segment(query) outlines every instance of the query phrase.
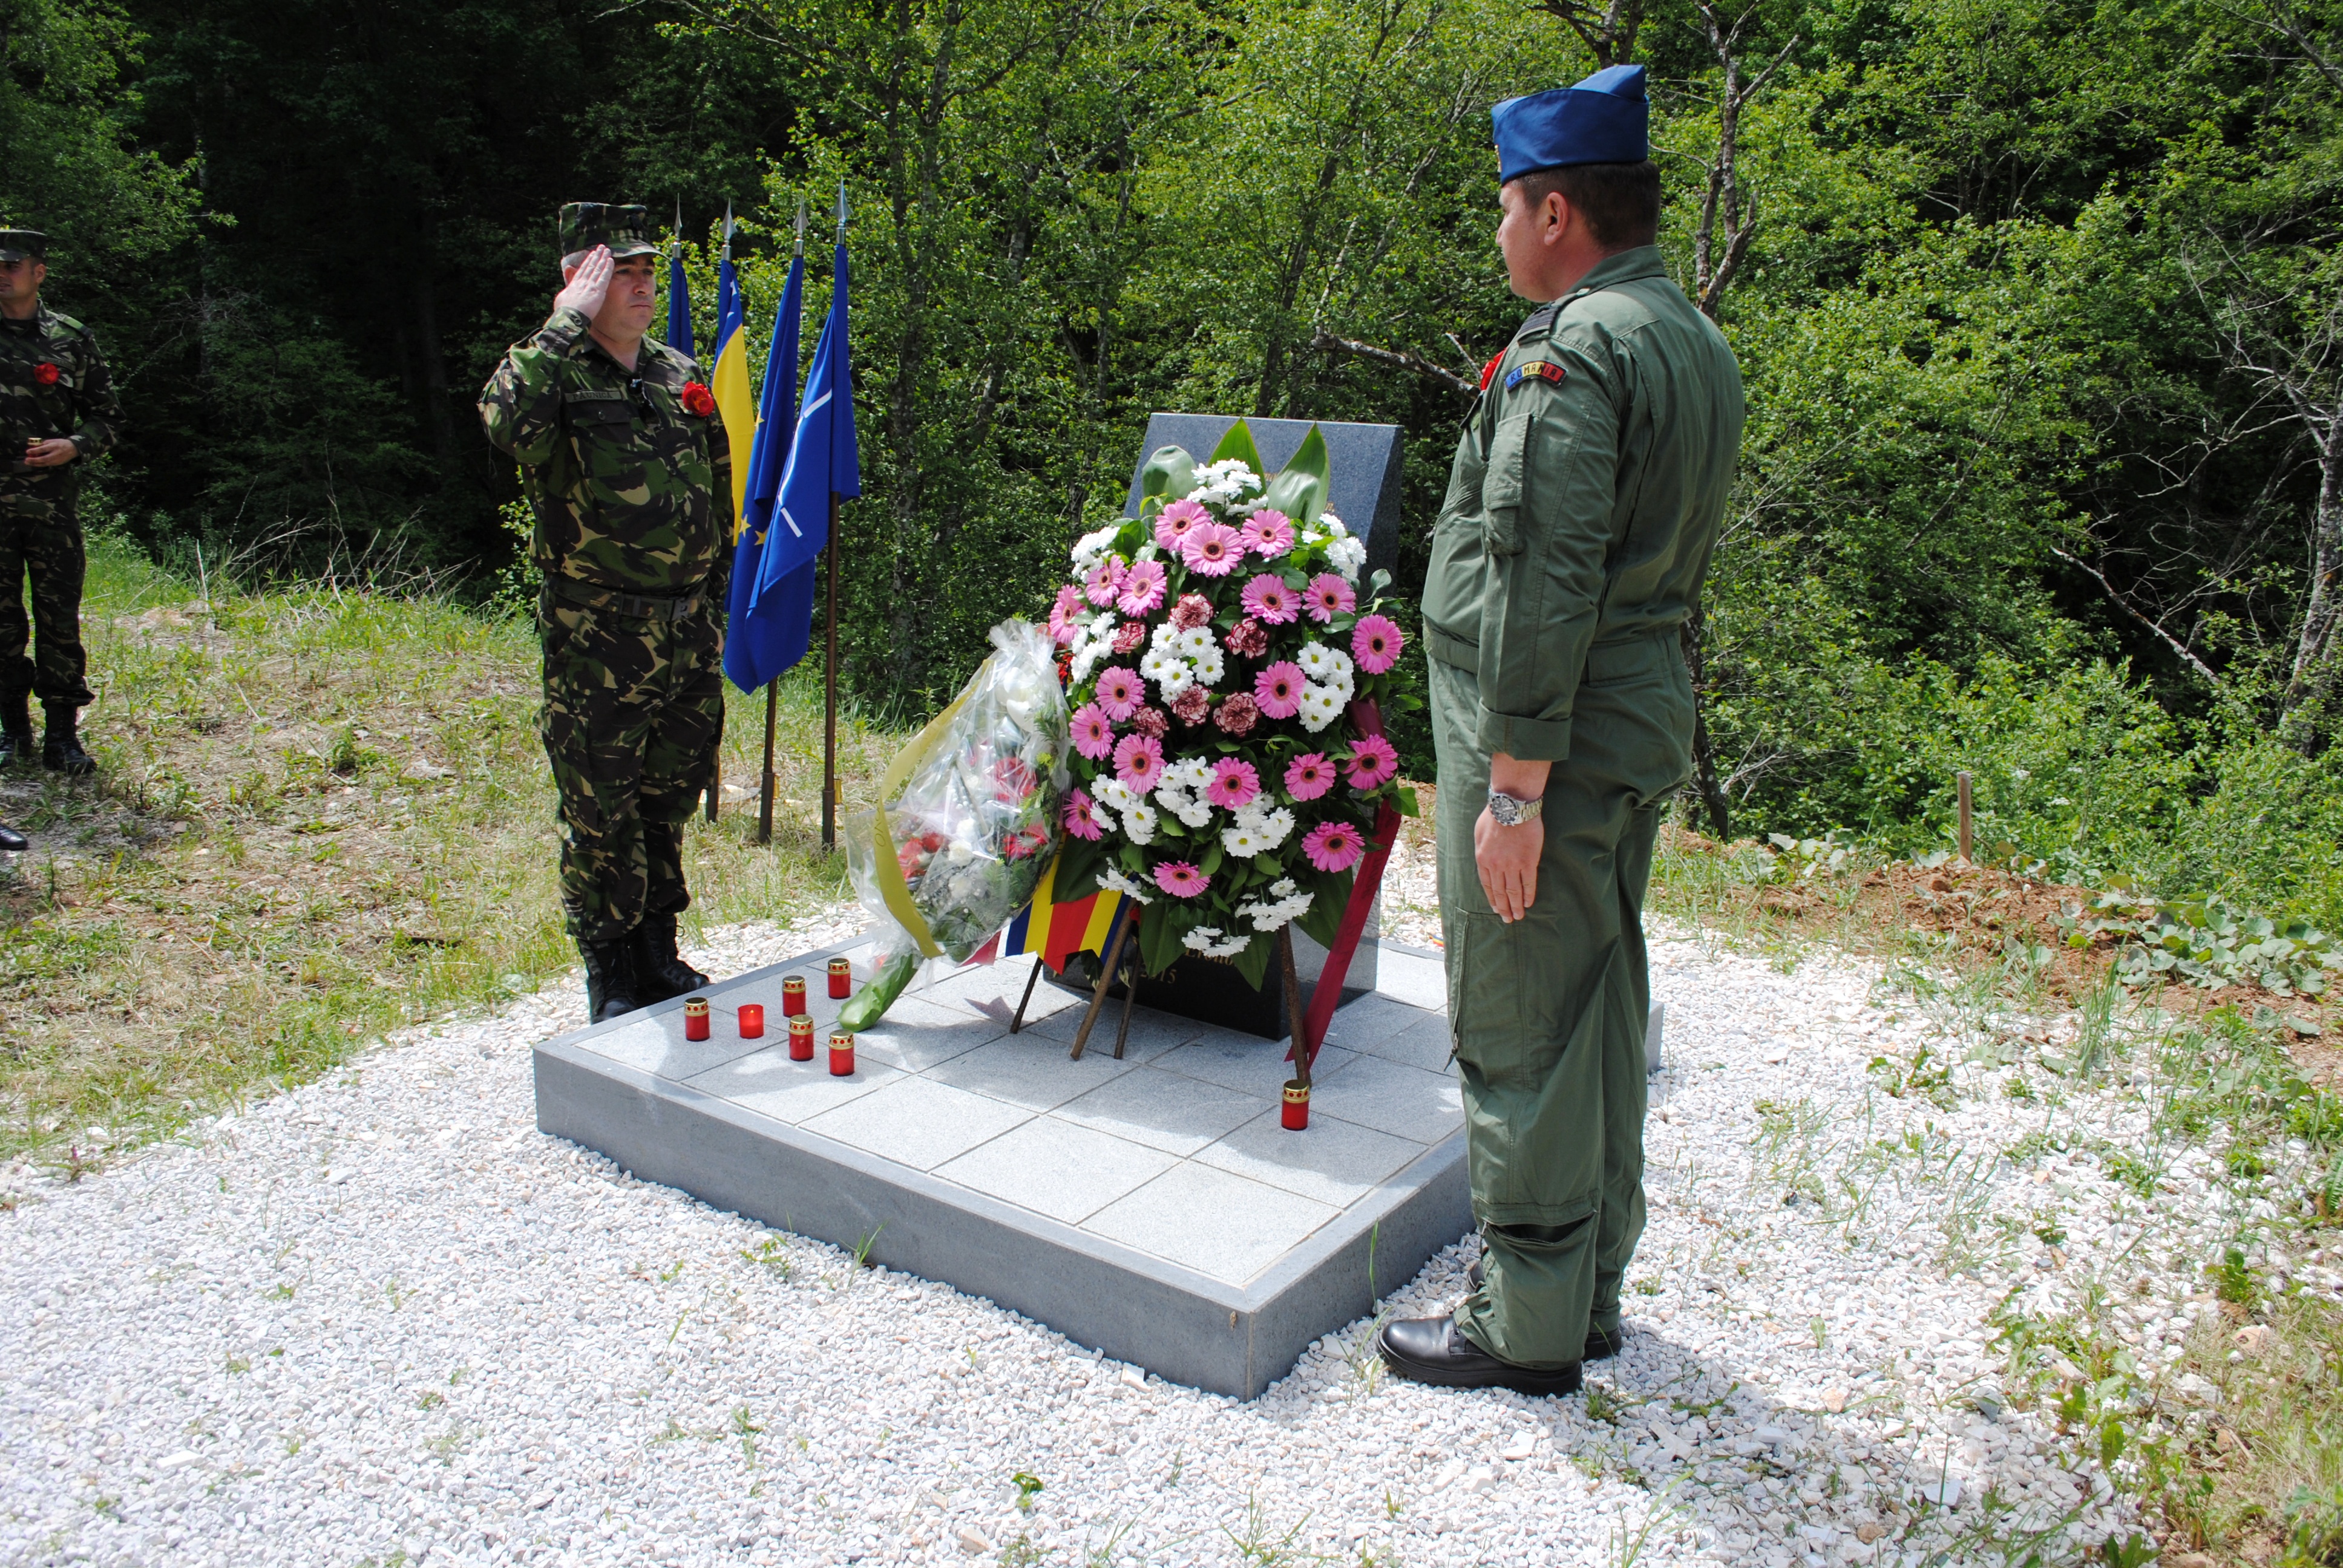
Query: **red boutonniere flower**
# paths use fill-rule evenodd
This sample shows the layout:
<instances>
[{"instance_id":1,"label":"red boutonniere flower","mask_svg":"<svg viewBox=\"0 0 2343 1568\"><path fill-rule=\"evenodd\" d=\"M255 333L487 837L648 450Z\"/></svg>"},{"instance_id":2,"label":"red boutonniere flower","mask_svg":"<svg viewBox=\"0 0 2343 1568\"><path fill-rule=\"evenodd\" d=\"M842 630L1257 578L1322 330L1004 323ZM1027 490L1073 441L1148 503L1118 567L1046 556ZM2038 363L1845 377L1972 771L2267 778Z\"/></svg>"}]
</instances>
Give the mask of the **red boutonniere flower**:
<instances>
[{"instance_id":1,"label":"red boutonniere flower","mask_svg":"<svg viewBox=\"0 0 2343 1568\"><path fill-rule=\"evenodd\" d=\"M715 414L717 404L710 389L702 383L692 381L683 387L679 395L682 406L690 415L704 417Z\"/></svg>"},{"instance_id":2,"label":"red boutonniere flower","mask_svg":"<svg viewBox=\"0 0 2343 1568\"><path fill-rule=\"evenodd\" d=\"M36 367L34 373L35 380L42 386L54 386L59 381L61 373L58 366L50 362L44 362Z\"/></svg>"}]
</instances>

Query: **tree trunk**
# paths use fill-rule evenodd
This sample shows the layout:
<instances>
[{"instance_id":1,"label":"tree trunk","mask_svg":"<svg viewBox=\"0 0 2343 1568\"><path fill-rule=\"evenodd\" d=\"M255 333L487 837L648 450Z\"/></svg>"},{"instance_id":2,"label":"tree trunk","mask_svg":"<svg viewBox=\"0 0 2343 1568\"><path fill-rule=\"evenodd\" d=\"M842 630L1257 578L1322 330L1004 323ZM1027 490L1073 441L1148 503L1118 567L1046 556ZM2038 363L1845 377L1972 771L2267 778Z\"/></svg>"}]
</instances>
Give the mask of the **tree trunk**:
<instances>
[{"instance_id":1,"label":"tree trunk","mask_svg":"<svg viewBox=\"0 0 2343 1568\"><path fill-rule=\"evenodd\" d=\"M1731 841L1731 805L1719 779L1713 746L1704 719L1709 703L1704 655L1704 611L1696 608L1681 628L1680 638L1694 696L1693 756L1695 788L1707 814L1713 837L1722 843Z\"/></svg>"},{"instance_id":2,"label":"tree trunk","mask_svg":"<svg viewBox=\"0 0 2343 1568\"><path fill-rule=\"evenodd\" d=\"M2321 484L2314 517L2311 579L2297 652L2283 704L2288 717L2327 696L2332 682L2333 643L2338 612L2338 595L2343 575L2343 405L2329 410L2320 447ZM2316 748L2315 732L2328 728L2324 722L2307 726L2299 744L2308 751Z\"/></svg>"}]
</instances>

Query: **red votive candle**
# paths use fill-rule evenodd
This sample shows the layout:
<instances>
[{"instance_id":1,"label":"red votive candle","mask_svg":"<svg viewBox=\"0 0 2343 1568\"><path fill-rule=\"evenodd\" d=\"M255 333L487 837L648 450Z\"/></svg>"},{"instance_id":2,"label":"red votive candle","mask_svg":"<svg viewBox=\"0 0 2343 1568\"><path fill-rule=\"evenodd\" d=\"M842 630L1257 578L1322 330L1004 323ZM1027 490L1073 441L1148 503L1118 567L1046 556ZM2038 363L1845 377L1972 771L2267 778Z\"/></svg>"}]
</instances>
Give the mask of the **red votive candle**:
<instances>
[{"instance_id":1,"label":"red votive candle","mask_svg":"<svg viewBox=\"0 0 2343 1568\"><path fill-rule=\"evenodd\" d=\"M828 994L832 999L843 1000L850 996L852 980L850 962L845 958L834 958L828 961Z\"/></svg>"},{"instance_id":2,"label":"red votive candle","mask_svg":"<svg viewBox=\"0 0 2343 1568\"><path fill-rule=\"evenodd\" d=\"M830 1073L834 1076L851 1076L855 1071L854 1052L854 1034L842 1030L835 1030L830 1036Z\"/></svg>"},{"instance_id":3,"label":"red votive candle","mask_svg":"<svg viewBox=\"0 0 2343 1568\"><path fill-rule=\"evenodd\" d=\"M789 1019L789 1056L791 1060L803 1062L811 1061L815 1055L815 1024L810 1016L801 1014Z\"/></svg>"},{"instance_id":4,"label":"red votive candle","mask_svg":"<svg viewBox=\"0 0 2343 1568\"><path fill-rule=\"evenodd\" d=\"M764 1010L761 1004L743 1003L737 1009L740 1037L746 1039L762 1038L764 1031Z\"/></svg>"},{"instance_id":5,"label":"red votive candle","mask_svg":"<svg viewBox=\"0 0 2343 1568\"><path fill-rule=\"evenodd\" d=\"M709 1001L703 997L693 997L687 1000L684 1010L686 1039L691 1040L707 1040L710 1034Z\"/></svg>"},{"instance_id":6,"label":"red votive candle","mask_svg":"<svg viewBox=\"0 0 2343 1568\"><path fill-rule=\"evenodd\" d=\"M794 1018L808 1012L806 984L804 976L792 974L784 976L782 1010L785 1017Z\"/></svg>"},{"instance_id":7,"label":"red votive candle","mask_svg":"<svg viewBox=\"0 0 2343 1568\"><path fill-rule=\"evenodd\" d=\"M1309 1123L1311 1086L1299 1081L1289 1081L1282 1090L1282 1125L1285 1130L1297 1131L1306 1130Z\"/></svg>"}]
</instances>

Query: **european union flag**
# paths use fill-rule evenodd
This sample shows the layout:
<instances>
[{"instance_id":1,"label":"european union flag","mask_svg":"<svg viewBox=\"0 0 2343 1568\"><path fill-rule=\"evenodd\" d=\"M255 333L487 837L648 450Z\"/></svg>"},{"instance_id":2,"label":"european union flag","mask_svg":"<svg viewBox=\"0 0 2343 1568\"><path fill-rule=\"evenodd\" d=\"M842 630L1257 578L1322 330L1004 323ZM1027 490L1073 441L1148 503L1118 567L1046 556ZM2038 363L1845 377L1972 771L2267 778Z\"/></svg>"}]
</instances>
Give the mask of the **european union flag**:
<instances>
[{"instance_id":1,"label":"european union flag","mask_svg":"<svg viewBox=\"0 0 2343 1568\"><path fill-rule=\"evenodd\" d=\"M860 496L858 446L853 414L849 343L849 264L843 242L835 247L831 304L814 356L778 498L749 603L754 612L773 615L778 626L775 644L783 659L774 673L795 665L809 646L816 559L828 541L831 498L852 498Z\"/></svg>"},{"instance_id":2,"label":"european union flag","mask_svg":"<svg viewBox=\"0 0 2343 1568\"><path fill-rule=\"evenodd\" d=\"M668 319L665 339L668 346L687 356L693 353L693 337L689 290L679 249L670 258L670 270L669 282Z\"/></svg>"},{"instance_id":3,"label":"european union flag","mask_svg":"<svg viewBox=\"0 0 2343 1568\"><path fill-rule=\"evenodd\" d=\"M805 648L803 633L792 646L784 634L779 599L768 600L760 611L751 604L762 553L777 506L779 491L797 422L797 385L804 265L802 256L794 259L772 331L763 384L763 413L757 427L748 468L746 493L729 586L728 627L724 661L725 673L742 691L753 691L795 663Z\"/></svg>"}]
</instances>

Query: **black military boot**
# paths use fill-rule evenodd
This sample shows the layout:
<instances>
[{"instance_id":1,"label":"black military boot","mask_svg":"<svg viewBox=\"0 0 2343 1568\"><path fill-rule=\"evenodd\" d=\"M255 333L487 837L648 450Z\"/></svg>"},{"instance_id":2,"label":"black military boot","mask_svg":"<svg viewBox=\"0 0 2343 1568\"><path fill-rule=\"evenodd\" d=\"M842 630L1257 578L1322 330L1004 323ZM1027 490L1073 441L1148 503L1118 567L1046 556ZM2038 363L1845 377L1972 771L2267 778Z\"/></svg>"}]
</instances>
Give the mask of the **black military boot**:
<instances>
[{"instance_id":1,"label":"black military boot","mask_svg":"<svg viewBox=\"0 0 2343 1568\"><path fill-rule=\"evenodd\" d=\"M639 1000L646 1006L705 989L710 977L695 970L681 959L678 947L678 919L677 915L646 915L628 939L637 978Z\"/></svg>"},{"instance_id":2,"label":"black military boot","mask_svg":"<svg viewBox=\"0 0 2343 1568\"><path fill-rule=\"evenodd\" d=\"M43 764L46 769L76 777L93 774L97 769L95 761L81 746L76 734L76 708L69 703L49 703L45 705L45 728L42 750Z\"/></svg>"},{"instance_id":3,"label":"black military boot","mask_svg":"<svg viewBox=\"0 0 2343 1568\"><path fill-rule=\"evenodd\" d=\"M625 940L596 943L580 940L578 943L586 971L589 1021L596 1024L636 1010L642 1004L634 970L630 943Z\"/></svg>"},{"instance_id":4,"label":"black military boot","mask_svg":"<svg viewBox=\"0 0 2343 1568\"><path fill-rule=\"evenodd\" d=\"M29 699L25 693L0 698L0 769L30 763L35 749L29 711Z\"/></svg>"}]
</instances>

